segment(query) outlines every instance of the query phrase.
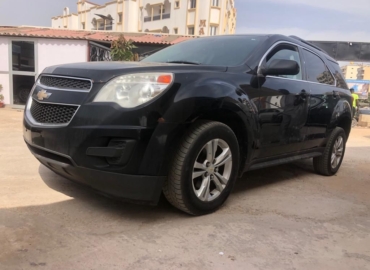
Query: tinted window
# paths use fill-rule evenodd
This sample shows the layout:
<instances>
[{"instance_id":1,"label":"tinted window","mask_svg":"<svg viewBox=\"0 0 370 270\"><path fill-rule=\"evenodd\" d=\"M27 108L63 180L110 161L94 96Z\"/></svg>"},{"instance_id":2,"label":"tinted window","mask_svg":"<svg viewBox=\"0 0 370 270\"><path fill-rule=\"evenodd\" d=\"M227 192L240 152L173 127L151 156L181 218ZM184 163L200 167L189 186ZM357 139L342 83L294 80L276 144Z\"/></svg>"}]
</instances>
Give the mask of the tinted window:
<instances>
[{"instance_id":1,"label":"tinted window","mask_svg":"<svg viewBox=\"0 0 370 270\"><path fill-rule=\"evenodd\" d=\"M305 60L305 64L307 76L307 80L313 82L321 83L324 84L333 85L334 83L334 79L332 75L322 60L316 55L312 53L305 50L303 50Z\"/></svg>"},{"instance_id":2,"label":"tinted window","mask_svg":"<svg viewBox=\"0 0 370 270\"><path fill-rule=\"evenodd\" d=\"M13 71L25 71L34 72L35 70L35 55L34 42L22 41L12 41L12 61Z\"/></svg>"},{"instance_id":3,"label":"tinted window","mask_svg":"<svg viewBox=\"0 0 370 270\"><path fill-rule=\"evenodd\" d=\"M342 71L337 63L332 62L330 61L329 63L334 70L335 70L334 75L336 79L337 83L337 87L349 90L346 82L343 76Z\"/></svg>"},{"instance_id":4,"label":"tinted window","mask_svg":"<svg viewBox=\"0 0 370 270\"><path fill-rule=\"evenodd\" d=\"M142 60L144 62L170 62L179 61L196 62L204 65L227 66L236 66L242 64L257 46L267 39L263 36L229 36L226 37L197 38L174 45L166 48Z\"/></svg>"},{"instance_id":5,"label":"tinted window","mask_svg":"<svg viewBox=\"0 0 370 270\"><path fill-rule=\"evenodd\" d=\"M282 77L301 80L302 79L301 68L301 63L299 55L298 48L293 46L287 45L280 45L273 49L266 58L266 64L269 65L269 63L273 60L277 59L290 60L296 61L299 65L300 66L300 70L299 74L295 75L279 75L279 77Z\"/></svg>"}]
</instances>

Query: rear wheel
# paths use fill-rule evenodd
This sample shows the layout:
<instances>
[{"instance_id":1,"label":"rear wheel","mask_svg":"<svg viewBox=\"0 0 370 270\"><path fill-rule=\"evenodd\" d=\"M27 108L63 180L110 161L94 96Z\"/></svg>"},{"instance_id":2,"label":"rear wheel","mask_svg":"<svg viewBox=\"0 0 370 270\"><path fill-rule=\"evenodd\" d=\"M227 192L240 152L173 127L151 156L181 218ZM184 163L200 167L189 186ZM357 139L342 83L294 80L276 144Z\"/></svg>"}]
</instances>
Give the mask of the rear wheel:
<instances>
[{"instance_id":1,"label":"rear wheel","mask_svg":"<svg viewBox=\"0 0 370 270\"><path fill-rule=\"evenodd\" d=\"M237 140L232 130L227 126L219 122L203 121L199 121L192 126L184 136L176 153L169 174L169 176L165 183L163 190L165 196L170 203L179 209L193 215L200 215L210 213L214 211L222 205L229 195L236 179L239 166L239 149Z\"/></svg>"},{"instance_id":2,"label":"rear wheel","mask_svg":"<svg viewBox=\"0 0 370 270\"><path fill-rule=\"evenodd\" d=\"M336 127L332 133L329 139L325 149L323 155L313 159L313 163L315 171L320 174L327 176L331 176L335 174L339 169L341 165L345 153L346 141L347 140L345 131L342 128Z\"/></svg>"}]
</instances>

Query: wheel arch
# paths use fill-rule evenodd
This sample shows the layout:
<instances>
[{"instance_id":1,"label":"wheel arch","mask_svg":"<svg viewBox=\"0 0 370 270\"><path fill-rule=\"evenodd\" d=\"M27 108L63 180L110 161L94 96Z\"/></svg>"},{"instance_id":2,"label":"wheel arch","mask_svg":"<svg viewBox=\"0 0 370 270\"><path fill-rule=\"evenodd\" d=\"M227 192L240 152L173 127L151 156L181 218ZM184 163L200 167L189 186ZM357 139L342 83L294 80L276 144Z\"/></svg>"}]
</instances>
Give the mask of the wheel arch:
<instances>
[{"instance_id":1,"label":"wheel arch","mask_svg":"<svg viewBox=\"0 0 370 270\"><path fill-rule=\"evenodd\" d=\"M220 108L220 109L207 112L200 115L192 119L192 123L198 120L206 120L219 122L224 124L228 126L234 133L238 141L239 149L240 153L239 176L244 172L244 167L248 160L250 160L252 147L254 139L252 128L248 120L248 117L242 117L242 113L238 112L225 108Z\"/></svg>"},{"instance_id":2,"label":"wheel arch","mask_svg":"<svg viewBox=\"0 0 370 270\"><path fill-rule=\"evenodd\" d=\"M341 99L337 104L333 112L332 119L332 123L330 128L333 129L336 127L340 127L341 128L345 131L347 139L348 139L351 131L352 123L352 110L351 106L347 100Z\"/></svg>"},{"instance_id":3,"label":"wheel arch","mask_svg":"<svg viewBox=\"0 0 370 270\"><path fill-rule=\"evenodd\" d=\"M345 131L347 140L348 140L350 133L352 125L352 119L350 117L346 116L343 116L338 122L337 127L339 127L343 129Z\"/></svg>"}]
</instances>

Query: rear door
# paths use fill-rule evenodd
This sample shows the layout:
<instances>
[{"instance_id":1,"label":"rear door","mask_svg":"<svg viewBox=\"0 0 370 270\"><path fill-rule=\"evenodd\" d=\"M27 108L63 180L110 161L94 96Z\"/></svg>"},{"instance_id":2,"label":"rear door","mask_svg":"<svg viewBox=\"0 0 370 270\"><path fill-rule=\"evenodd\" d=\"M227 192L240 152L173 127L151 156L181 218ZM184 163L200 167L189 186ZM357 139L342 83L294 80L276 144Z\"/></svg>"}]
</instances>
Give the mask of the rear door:
<instances>
[{"instance_id":1,"label":"rear door","mask_svg":"<svg viewBox=\"0 0 370 270\"><path fill-rule=\"evenodd\" d=\"M340 98L340 95L337 90L334 77L324 62L319 55L309 50L303 48L302 51L306 74L305 78L309 83L310 96L308 120L307 121L308 126L307 147L313 148L321 145L325 140L327 136L327 127L331 120L334 109Z\"/></svg>"}]
</instances>

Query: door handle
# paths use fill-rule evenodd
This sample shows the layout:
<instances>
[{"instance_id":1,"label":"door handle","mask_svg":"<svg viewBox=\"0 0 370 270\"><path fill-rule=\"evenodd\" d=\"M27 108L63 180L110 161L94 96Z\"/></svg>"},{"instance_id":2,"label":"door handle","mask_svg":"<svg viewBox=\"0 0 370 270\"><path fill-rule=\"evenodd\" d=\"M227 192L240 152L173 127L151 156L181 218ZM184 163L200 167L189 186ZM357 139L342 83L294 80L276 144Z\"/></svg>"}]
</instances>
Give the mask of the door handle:
<instances>
[{"instance_id":1,"label":"door handle","mask_svg":"<svg viewBox=\"0 0 370 270\"><path fill-rule=\"evenodd\" d=\"M304 90L301 90L300 95L301 96L305 98L309 95L307 94L306 90L302 89Z\"/></svg>"},{"instance_id":2,"label":"door handle","mask_svg":"<svg viewBox=\"0 0 370 270\"><path fill-rule=\"evenodd\" d=\"M303 91L302 89L299 95L301 99L305 101L307 98L308 96L308 92L307 94L306 90L303 89Z\"/></svg>"}]
</instances>

